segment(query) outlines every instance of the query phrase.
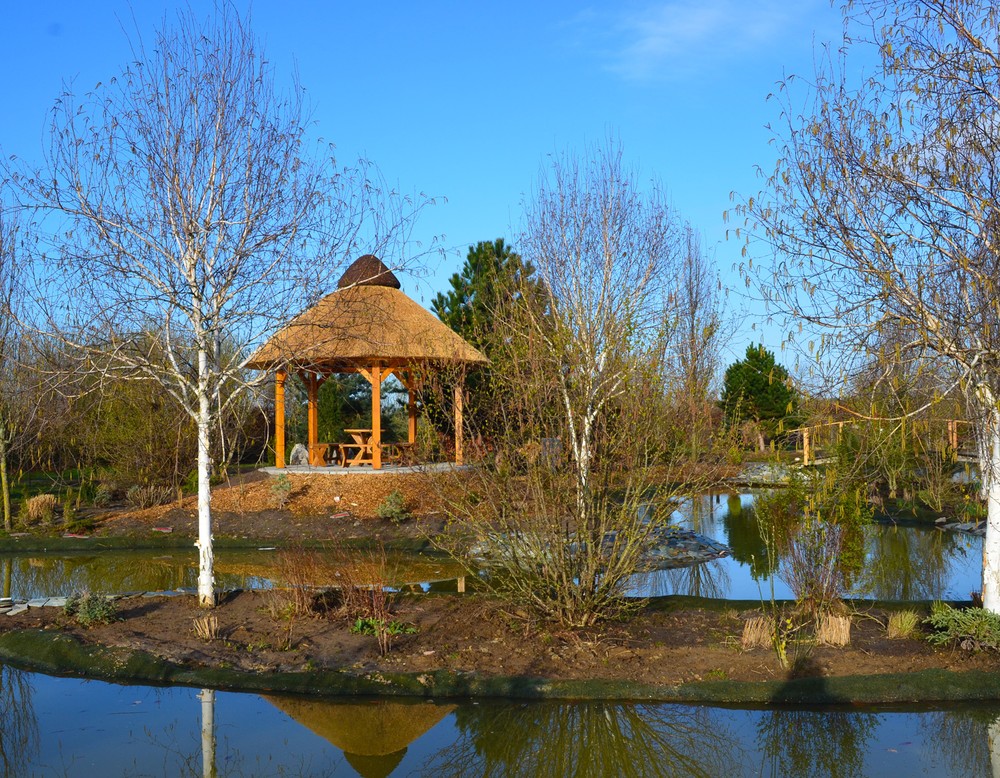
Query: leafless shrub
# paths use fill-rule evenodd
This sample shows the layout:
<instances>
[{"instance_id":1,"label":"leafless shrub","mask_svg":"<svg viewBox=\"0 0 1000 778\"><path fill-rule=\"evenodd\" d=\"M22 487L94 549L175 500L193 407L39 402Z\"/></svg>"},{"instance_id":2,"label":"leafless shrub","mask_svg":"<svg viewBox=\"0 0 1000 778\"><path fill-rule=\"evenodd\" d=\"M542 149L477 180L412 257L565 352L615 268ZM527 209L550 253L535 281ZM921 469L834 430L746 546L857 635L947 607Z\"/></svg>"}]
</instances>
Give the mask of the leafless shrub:
<instances>
[{"instance_id":1,"label":"leafless shrub","mask_svg":"<svg viewBox=\"0 0 1000 778\"><path fill-rule=\"evenodd\" d=\"M839 524L808 517L792 537L786 552L779 565L781 575L792 591L801 610L817 616L827 611L841 598L845 588L844 574L838 562L843 546L845 531Z\"/></svg>"},{"instance_id":2,"label":"leafless shrub","mask_svg":"<svg viewBox=\"0 0 1000 778\"><path fill-rule=\"evenodd\" d=\"M173 490L170 486L140 485L134 485L126 491L126 502L130 507L141 510L165 504L173 500Z\"/></svg>"}]
</instances>

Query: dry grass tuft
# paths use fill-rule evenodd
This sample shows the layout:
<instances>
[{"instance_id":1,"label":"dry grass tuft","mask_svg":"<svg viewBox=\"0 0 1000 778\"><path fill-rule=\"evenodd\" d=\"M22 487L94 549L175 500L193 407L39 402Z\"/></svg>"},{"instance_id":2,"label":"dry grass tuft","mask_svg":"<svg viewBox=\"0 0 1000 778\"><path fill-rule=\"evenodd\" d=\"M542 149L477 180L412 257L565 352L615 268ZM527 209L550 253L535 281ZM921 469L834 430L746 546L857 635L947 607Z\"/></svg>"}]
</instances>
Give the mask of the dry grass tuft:
<instances>
[{"instance_id":1,"label":"dry grass tuft","mask_svg":"<svg viewBox=\"0 0 1000 778\"><path fill-rule=\"evenodd\" d=\"M816 625L816 638L819 643L831 646L845 646L850 645L851 618L847 616L824 613L818 617Z\"/></svg>"},{"instance_id":2,"label":"dry grass tuft","mask_svg":"<svg viewBox=\"0 0 1000 778\"><path fill-rule=\"evenodd\" d=\"M763 616L755 616L750 618L745 622L741 641L742 650L748 650L756 648L771 648L775 631L775 622L771 617Z\"/></svg>"},{"instance_id":3,"label":"dry grass tuft","mask_svg":"<svg viewBox=\"0 0 1000 778\"><path fill-rule=\"evenodd\" d=\"M25 515L28 523L33 524L50 524L53 520L55 510L58 502L56 496L52 494L40 494L26 500L24 506Z\"/></svg>"},{"instance_id":4,"label":"dry grass tuft","mask_svg":"<svg viewBox=\"0 0 1000 778\"><path fill-rule=\"evenodd\" d=\"M217 617L212 614L208 614L195 619L193 623L195 634L201 639L207 641L211 641L218 638L219 625Z\"/></svg>"}]
</instances>

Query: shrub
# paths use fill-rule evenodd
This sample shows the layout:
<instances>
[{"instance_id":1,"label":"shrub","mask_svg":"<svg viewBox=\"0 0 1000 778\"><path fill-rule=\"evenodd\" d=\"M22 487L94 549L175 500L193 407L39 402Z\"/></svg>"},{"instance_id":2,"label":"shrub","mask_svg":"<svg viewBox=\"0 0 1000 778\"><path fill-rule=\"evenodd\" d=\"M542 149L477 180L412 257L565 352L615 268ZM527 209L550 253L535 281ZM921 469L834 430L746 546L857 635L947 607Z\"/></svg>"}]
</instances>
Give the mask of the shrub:
<instances>
[{"instance_id":1,"label":"shrub","mask_svg":"<svg viewBox=\"0 0 1000 778\"><path fill-rule=\"evenodd\" d=\"M285 508L288 502L292 489L292 485L289 477L283 473L274 478L270 488L274 504L275 510L281 510Z\"/></svg>"},{"instance_id":2,"label":"shrub","mask_svg":"<svg viewBox=\"0 0 1000 778\"><path fill-rule=\"evenodd\" d=\"M104 508L110 505L113 494L112 490L106 485L101 482L94 490L92 501L92 505L96 508Z\"/></svg>"},{"instance_id":3,"label":"shrub","mask_svg":"<svg viewBox=\"0 0 1000 778\"><path fill-rule=\"evenodd\" d=\"M88 627L94 624L105 624L110 623L116 619L117 608L113 600L104 595L86 592L82 593L77 592L69 597L64 608L65 614L75 619L81 626Z\"/></svg>"},{"instance_id":4,"label":"shrub","mask_svg":"<svg viewBox=\"0 0 1000 778\"><path fill-rule=\"evenodd\" d=\"M405 497L401 491L397 489L388 494L376 510L376 514L379 518L389 520L395 524L401 523L408 519L410 515L407 510Z\"/></svg>"},{"instance_id":5,"label":"shrub","mask_svg":"<svg viewBox=\"0 0 1000 778\"><path fill-rule=\"evenodd\" d=\"M72 489L68 489L63 502L63 511L62 516L64 525L68 527L74 523L75 519L75 509Z\"/></svg>"},{"instance_id":6,"label":"shrub","mask_svg":"<svg viewBox=\"0 0 1000 778\"><path fill-rule=\"evenodd\" d=\"M126 501L129 506L136 509L144 509L165 504L171 501L173 494L171 487L150 485L146 486L134 485L126 491Z\"/></svg>"},{"instance_id":7,"label":"shrub","mask_svg":"<svg viewBox=\"0 0 1000 778\"><path fill-rule=\"evenodd\" d=\"M927 638L933 645L944 645L956 643L965 650L1000 649L1000 616L982 608L957 609L936 601L932 606L931 614L924 622L934 630Z\"/></svg>"}]
</instances>

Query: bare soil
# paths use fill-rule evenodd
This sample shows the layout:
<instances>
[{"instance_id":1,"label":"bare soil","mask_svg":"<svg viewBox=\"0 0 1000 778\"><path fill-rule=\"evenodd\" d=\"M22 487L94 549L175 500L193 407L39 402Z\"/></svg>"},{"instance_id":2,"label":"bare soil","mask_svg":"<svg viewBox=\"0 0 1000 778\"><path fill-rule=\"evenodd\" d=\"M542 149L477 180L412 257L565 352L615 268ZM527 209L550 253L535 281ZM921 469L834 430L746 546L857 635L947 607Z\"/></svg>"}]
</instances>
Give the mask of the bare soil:
<instances>
[{"instance_id":1,"label":"bare soil","mask_svg":"<svg viewBox=\"0 0 1000 778\"><path fill-rule=\"evenodd\" d=\"M204 639L195 633L195 621L206 615L193 596L123 598L118 603L120 621L84 629L57 608L37 608L0 620L0 631L36 628L58 630L87 643L141 650L175 663L211 667L224 667L255 673L345 669L361 672L426 672L442 669L493 676L524 676L572 680L611 680L663 685L709 680L772 681L798 677L830 677L912 672L929 669L1000 671L1000 657L995 653L933 648L922 639L888 640L885 629L886 614L879 611L853 614L850 646L801 645L788 648L794 663L790 670L781 667L772 649L740 649L743 624L755 612L649 608L629 622L603 625L600 629L572 633L531 624L506 613L500 605L478 595L405 595L392 605L392 618L417 630L394 638L388 654L380 655L375 636L352 634L353 615L337 610L296 618L287 617L287 592L240 592L230 595L211 612L218 624L214 639Z\"/></svg>"},{"instance_id":2,"label":"bare soil","mask_svg":"<svg viewBox=\"0 0 1000 778\"><path fill-rule=\"evenodd\" d=\"M236 478L212 490L212 511L213 533L216 538L299 541L350 540L371 540L386 543L397 540L418 539L438 534L444 526L445 516L440 507L444 495L462 485L454 479L419 473L334 475L288 475L292 488L285 506L278 509L273 477L258 471ZM142 510L119 507L97 516L94 535L101 537L116 536L151 537L163 535L165 529L169 534L197 537L197 497L189 496L178 502ZM411 519L399 524L377 518L377 510L389 494L397 490L403 494Z\"/></svg>"}]
</instances>

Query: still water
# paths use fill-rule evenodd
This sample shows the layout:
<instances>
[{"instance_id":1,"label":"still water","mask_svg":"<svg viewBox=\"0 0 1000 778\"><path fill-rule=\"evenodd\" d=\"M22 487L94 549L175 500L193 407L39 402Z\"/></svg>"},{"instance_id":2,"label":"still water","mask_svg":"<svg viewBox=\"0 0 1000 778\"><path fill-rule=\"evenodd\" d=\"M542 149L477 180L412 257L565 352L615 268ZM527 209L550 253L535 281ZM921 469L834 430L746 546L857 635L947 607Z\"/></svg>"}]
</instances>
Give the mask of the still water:
<instances>
[{"instance_id":1,"label":"still water","mask_svg":"<svg viewBox=\"0 0 1000 778\"><path fill-rule=\"evenodd\" d=\"M942 599L949 600L968 600L971 592L982 590L982 538L960 533L943 531L931 525L914 523L898 524L875 522L864 528L865 562L860 574L851 583L849 596L875 599L905 601ZM792 594L779 570L769 570L767 552L752 509L754 494L705 495L683 503L674 516L683 526L730 546L732 556L690 567L656 572L636 580L635 592L648 596L679 594L741 600L770 599L772 583L775 599L792 599Z\"/></svg>"},{"instance_id":2,"label":"still water","mask_svg":"<svg viewBox=\"0 0 1000 778\"><path fill-rule=\"evenodd\" d=\"M851 585L850 595L865 598L906 601L939 599L965 600L982 586L982 538L940 530L932 526L874 523L865 528L865 565ZM681 505L674 519L684 526L731 547L732 556L689 567L657 572L636 578L634 592L646 596L678 594L741 600L770 599L772 583L777 600L793 597L779 570L768 569L767 554L752 508L753 494L702 495ZM192 550L40 554L0 554L0 595L21 598L66 595L79 591L118 593L197 587L196 553ZM280 579L280 554L273 549L255 551L218 549L215 573L218 588L269 588ZM401 587L412 586L439 591L456 591L462 571L454 561L436 555L391 553L387 557L390 584Z\"/></svg>"},{"instance_id":3,"label":"still water","mask_svg":"<svg viewBox=\"0 0 1000 778\"><path fill-rule=\"evenodd\" d=\"M784 776L989 775L1000 763L1000 752L994 744L1000 734L1000 704L936 709L749 710L662 704L389 701L373 699L330 700L242 694L182 688L127 686L36 675L0 665L0 774L8 776L185 776L512 776Z\"/></svg>"}]
</instances>

